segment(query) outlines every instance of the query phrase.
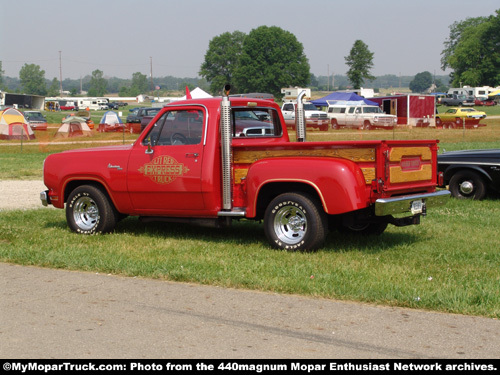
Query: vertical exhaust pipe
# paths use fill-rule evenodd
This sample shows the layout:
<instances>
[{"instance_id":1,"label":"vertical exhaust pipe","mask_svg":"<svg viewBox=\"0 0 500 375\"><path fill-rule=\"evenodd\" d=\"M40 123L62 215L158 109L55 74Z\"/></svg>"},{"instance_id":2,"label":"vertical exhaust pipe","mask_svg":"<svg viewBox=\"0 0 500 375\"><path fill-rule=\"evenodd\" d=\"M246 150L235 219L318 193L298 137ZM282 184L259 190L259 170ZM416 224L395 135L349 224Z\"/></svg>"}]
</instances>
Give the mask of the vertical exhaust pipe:
<instances>
[{"instance_id":1,"label":"vertical exhaust pipe","mask_svg":"<svg viewBox=\"0 0 500 375\"><path fill-rule=\"evenodd\" d=\"M295 122L296 128L296 136L297 142L306 142L306 128L305 113L303 103L303 98L306 94L306 90L302 90L297 97Z\"/></svg>"},{"instance_id":2,"label":"vertical exhaust pipe","mask_svg":"<svg viewBox=\"0 0 500 375\"><path fill-rule=\"evenodd\" d=\"M231 143L232 139L231 122L231 108L229 98L229 94L231 87L230 85L224 85L220 112L221 144L222 177L222 210L232 210L232 172L231 174L232 166L232 154Z\"/></svg>"}]
</instances>

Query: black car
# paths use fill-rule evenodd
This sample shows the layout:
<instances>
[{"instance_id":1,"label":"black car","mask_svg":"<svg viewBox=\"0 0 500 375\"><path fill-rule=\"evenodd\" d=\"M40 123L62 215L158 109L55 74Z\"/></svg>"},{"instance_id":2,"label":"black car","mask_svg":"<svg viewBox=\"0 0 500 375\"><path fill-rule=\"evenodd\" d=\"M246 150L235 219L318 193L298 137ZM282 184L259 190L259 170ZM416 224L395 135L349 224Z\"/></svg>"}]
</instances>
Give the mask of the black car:
<instances>
[{"instance_id":1,"label":"black car","mask_svg":"<svg viewBox=\"0 0 500 375\"><path fill-rule=\"evenodd\" d=\"M117 109L119 109L119 105L117 103L113 102L109 102L108 105L109 109L119 110Z\"/></svg>"},{"instance_id":2,"label":"black car","mask_svg":"<svg viewBox=\"0 0 500 375\"><path fill-rule=\"evenodd\" d=\"M500 193L500 149L490 149L486 150L469 150L448 152L438 155L438 171L444 173L444 186L449 185L449 189L453 197L480 200L484 198L488 192L495 191Z\"/></svg>"}]
</instances>

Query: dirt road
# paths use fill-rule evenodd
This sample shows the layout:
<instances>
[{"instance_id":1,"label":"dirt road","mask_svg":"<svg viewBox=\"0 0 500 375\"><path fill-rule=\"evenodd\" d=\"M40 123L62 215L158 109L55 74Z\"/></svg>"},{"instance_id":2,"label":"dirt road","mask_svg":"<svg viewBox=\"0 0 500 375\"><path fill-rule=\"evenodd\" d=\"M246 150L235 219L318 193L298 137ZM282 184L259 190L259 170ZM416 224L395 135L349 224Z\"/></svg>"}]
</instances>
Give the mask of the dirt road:
<instances>
[{"instance_id":1,"label":"dirt road","mask_svg":"<svg viewBox=\"0 0 500 375\"><path fill-rule=\"evenodd\" d=\"M41 180L0 180L0 210L19 209L26 209L39 208L43 207L40 200L40 192L47 189Z\"/></svg>"}]
</instances>

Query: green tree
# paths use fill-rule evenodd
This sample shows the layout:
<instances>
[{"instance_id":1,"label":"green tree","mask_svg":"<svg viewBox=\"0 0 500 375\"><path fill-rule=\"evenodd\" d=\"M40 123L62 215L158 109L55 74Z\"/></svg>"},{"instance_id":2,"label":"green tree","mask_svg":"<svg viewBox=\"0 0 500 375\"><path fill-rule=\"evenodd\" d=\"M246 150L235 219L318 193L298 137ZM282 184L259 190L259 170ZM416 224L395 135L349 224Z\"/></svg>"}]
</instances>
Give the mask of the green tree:
<instances>
[{"instance_id":1,"label":"green tree","mask_svg":"<svg viewBox=\"0 0 500 375\"><path fill-rule=\"evenodd\" d=\"M369 51L368 47L362 40L356 40L351 50L349 55L345 57L346 64L349 68L347 75L349 80L355 89L359 89L363 84L365 80L373 80L376 78L369 72L373 66L373 53Z\"/></svg>"},{"instance_id":2,"label":"green tree","mask_svg":"<svg viewBox=\"0 0 500 375\"><path fill-rule=\"evenodd\" d=\"M60 95L60 84L58 79L54 77L48 89L47 95L51 97L58 96Z\"/></svg>"},{"instance_id":3,"label":"green tree","mask_svg":"<svg viewBox=\"0 0 500 375\"><path fill-rule=\"evenodd\" d=\"M205 55L204 61L201 66L199 74L210 82L210 91L214 94L219 93L225 84L233 83L234 70L239 66L239 60L242 50L243 42L246 36L243 32L235 31L232 33L227 32L213 38L209 43L209 47Z\"/></svg>"},{"instance_id":4,"label":"green tree","mask_svg":"<svg viewBox=\"0 0 500 375\"><path fill-rule=\"evenodd\" d=\"M33 64L24 64L24 66L20 69L19 76L22 87L24 93L28 94L37 95L46 95L47 92L45 78L45 71L40 69L40 66Z\"/></svg>"},{"instance_id":5,"label":"green tree","mask_svg":"<svg viewBox=\"0 0 500 375\"><path fill-rule=\"evenodd\" d=\"M442 70L446 70L447 68L451 68L449 61L450 57L453 55L457 45L460 43L463 34L466 29L470 28L474 28L480 24L484 23L487 19L484 17L477 17L475 18L467 18L466 20L458 22L454 22L450 27L450 34L448 39L444 43L444 49L441 53L441 66Z\"/></svg>"},{"instance_id":6,"label":"green tree","mask_svg":"<svg viewBox=\"0 0 500 375\"><path fill-rule=\"evenodd\" d=\"M416 74L414 79L410 82L409 86L410 90L414 93L422 93L431 87L431 86L433 82L433 78L430 72L427 71Z\"/></svg>"},{"instance_id":7,"label":"green tree","mask_svg":"<svg viewBox=\"0 0 500 375\"><path fill-rule=\"evenodd\" d=\"M106 79L103 78L103 72L99 70L92 71L92 75L88 92L89 96L93 96L97 97L106 95L107 89L107 84Z\"/></svg>"},{"instance_id":8,"label":"green tree","mask_svg":"<svg viewBox=\"0 0 500 375\"><path fill-rule=\"evenodd\" d=\"M445 48L441 53L442 57L441 61L442 69L450 68L453 69L452 78L452 86L466 85L475 86L487 85L490 86L497 86L500 82L500 10L497 10L495 15L488 17L469 18L464 21L454 23L450 28L450 37L444 42Z\"/></svg>"},{"instance_id":9,"label":"green tree","mask_svg":"<svg viewBox=\"0 0 500 375\"><path fill-rule=\"evenodd\" d=\"M250 92L265 92L270 93L279 98L281 97L281 88L293 86L305 86L309 84L311 76L309 63L303 51L303 46L292 33L275 26L270 27L262 26L251 31L248 36L244 39L242 53L239 61L239 65L235 71L234 76L235 85L239 93Z\"/></svg>"},{"instance_id":10,"label":"green tree","mask_svg":"<svg viewBox=\"0 0 500 375\"><path fill-rule=\"evenodd\" d=\"M149 86L148 79L146 75L139 72L137 72L133 74L132 78L131 87L130 87L128 96L136 96L148 92L149 88Z\"/></svg>"}]
</instances>

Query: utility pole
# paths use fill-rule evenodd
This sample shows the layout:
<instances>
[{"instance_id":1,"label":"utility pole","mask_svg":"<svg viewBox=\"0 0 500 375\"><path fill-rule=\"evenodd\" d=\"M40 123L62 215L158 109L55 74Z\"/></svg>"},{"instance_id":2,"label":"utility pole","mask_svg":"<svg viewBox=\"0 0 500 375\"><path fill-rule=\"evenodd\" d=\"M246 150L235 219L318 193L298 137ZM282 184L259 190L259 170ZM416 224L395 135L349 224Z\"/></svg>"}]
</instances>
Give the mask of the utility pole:
<instances>
[{"instance_id":1,"label":"utility pole","mask_svg":"<svg viewBox=\"0 0 500 375\"><path fill-rule=\"evenodd\" d=\"M151 95L153 96L154 91L153 80L152 65L153 67L152 62L152 57L150 57L150 73L151 89Z\"/></svg>"},{"instance_id":2,"label":"utility pole","mask_svg":"<svg viewBox=\"0 0 500 375\"><path fill-rule=\"evenodd\" d=\"M61 51L59 51L59 55L60 69L59 68L60 72L60 92L59 96L62 97L62 90L63 92L62 87L62 66Z\"/></svg>"},{"instance_id":3,"label":"utility pole","mask_svg":"<svg viewBox=\"0 0 500 375\"><path fill-rule=\"evenodd\" d=\"M330 91L330 78L329 67L329 63L327 66L327 91Z\"/></svg>"}]
</instances>

